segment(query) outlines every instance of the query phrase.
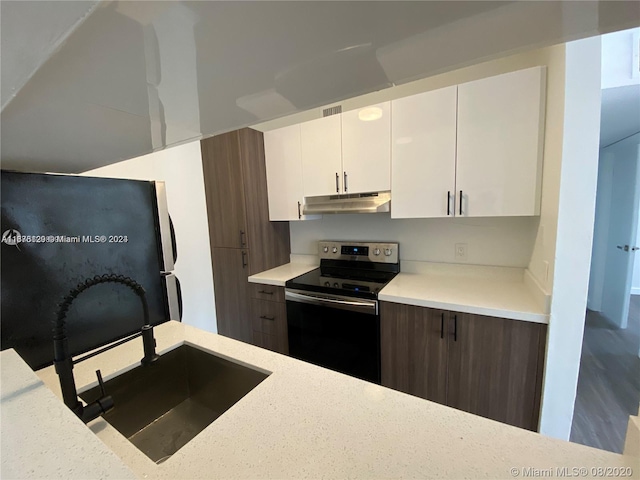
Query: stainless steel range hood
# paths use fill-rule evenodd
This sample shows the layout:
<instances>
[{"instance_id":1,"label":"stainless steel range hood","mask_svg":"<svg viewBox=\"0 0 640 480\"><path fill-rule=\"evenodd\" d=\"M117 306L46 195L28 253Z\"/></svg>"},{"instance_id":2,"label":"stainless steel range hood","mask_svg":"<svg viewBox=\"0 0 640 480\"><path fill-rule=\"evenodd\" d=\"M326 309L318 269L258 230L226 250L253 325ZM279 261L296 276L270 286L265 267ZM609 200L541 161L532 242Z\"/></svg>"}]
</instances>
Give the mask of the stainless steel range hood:
<instances>
[{"instance_id":1,"label":"stainless steel range hood","mask_svg":"<svg viewBox=\"0 0 640 480\"><path fill-rule=\"evenodd\" d=\"M354 194L334 195L318 197L306 197L303 211L303 215L330 214L365 213L373 213L390 212L390 207L391 195L389 191L381 192Z\"/></svg>"}]
</instances>

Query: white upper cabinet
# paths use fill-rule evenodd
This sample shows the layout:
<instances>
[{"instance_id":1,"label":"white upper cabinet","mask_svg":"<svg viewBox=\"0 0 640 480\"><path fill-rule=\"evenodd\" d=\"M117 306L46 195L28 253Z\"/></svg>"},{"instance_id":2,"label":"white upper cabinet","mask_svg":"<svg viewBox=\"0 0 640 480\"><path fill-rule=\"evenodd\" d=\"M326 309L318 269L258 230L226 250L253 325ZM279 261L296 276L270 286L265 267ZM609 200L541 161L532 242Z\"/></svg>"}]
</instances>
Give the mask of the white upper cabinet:
<instances>
[{"instance_id":1,"label":"white upper cabinet","mask_svg":"<svg viewBox=\"0 0 640 480\"><path fill-rule=\"evenodd\" d=\"M542 158L545 93L545 67L536 67L458 85L458 112L456 194L458 202L462 194L462 216L478 217L495 216L527 216L539 214Z\"/></svg>"},{"instance_id":2,"label":"white upper cabinet","mask_svg":"<svg viewBox=\"0 0 640 480\"><path fill-rule=\"evenodd\" d=\"M455 204L456 144L456 117L457 87L453 86L392 101L391 141L392 155L391 214L392 218L428 218L454 216Z\"/></svg>"},{"instance_id":3,"label":"white upper cabinet","mask_svg":"<svg viewBox=\"0 0 640 480\"><path fill-rule=\"evenodd\" d=\"M305 219L298 214L298 201L302 209L305 197L391 191L391 217L396 218L531 216L540 214L541 181L545 108L546 67L535 67L444 88L322 118L265 133L270 220L290 220Z\"/></svg>"},{"instance_id":4,"label":"white upper cabinet","mask_svg":"<svg viewBox=\"0 0 640 480\"><path fill-rule=\"evenodd\" d=\"M305 218L301 215L303 201L302 168L300 124L269 131L264 133L265 155L269 208L269 217L271 221L280 221L297 220Z\"/></svg>"},{"instance_id":5,"label":"white upper cabinet","mask_svg":"<svg viewBox=\"0 0 640 480\"><path fill-rule=\"evenodd\" d=\"M342 193L342 156L341 133L341 115L333 115L300 124L303 183L303 190L304 196L321 196Z\"/></svg>"},{"instance_id":6,"label":"white upper cabinet","mask_svg":"<svg viewBox=\"0 0 640 480\"><path fill-rule=\"evenodd\" d=\"M390 145L391 129L391 102L386 102L364 108L346 112L342 114L342 193L360 193L386 191L391 189L391 149Z\"/></svg>"}]
</instances>

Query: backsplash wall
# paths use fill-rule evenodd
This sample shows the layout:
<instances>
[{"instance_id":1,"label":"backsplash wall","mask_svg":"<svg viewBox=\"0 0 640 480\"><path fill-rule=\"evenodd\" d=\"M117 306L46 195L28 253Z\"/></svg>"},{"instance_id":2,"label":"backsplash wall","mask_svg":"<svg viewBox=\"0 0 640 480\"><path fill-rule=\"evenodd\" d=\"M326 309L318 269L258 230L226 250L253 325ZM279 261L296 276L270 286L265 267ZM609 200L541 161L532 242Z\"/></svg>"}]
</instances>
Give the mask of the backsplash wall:
<instances>
[{"instance_id":1,"label":"backsplash wall","mask_svg":"<svg viewBox=\"0 0 640 480\"><path fill-rule=\"evenodd\" d=\"M372 214L324 215L322 219L305 221L290 222L291 246L291 254L317 255L317 241L322 240L386 241L398 242L400 246L400 258L403 260L517 267L527 268L531 257L540 217L465 218L413 219L392 219L388 213ZM456 243L466 243L468 252L466 262L455 258L455 247Z\"/></svg>"}]
</instances>

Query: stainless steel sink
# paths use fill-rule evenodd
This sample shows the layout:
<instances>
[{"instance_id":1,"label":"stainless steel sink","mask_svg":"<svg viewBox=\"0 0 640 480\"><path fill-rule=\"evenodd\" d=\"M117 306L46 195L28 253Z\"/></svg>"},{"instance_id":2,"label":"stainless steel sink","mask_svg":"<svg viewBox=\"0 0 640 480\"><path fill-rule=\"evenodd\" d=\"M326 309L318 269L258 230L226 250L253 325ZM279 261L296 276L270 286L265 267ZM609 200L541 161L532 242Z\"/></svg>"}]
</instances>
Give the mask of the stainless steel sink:
<instances>
[{"instance_id":1,"label":"stainless steel sink","mask_svg":"<svg viewBox=\"0 0 640 480\"><path fill-rule=\"evenodd\" d=\"M188 345L183 345L163 355L153 365L136 368L105 382L106 393L114 398L115 408L104 415L104 419L126 437L153 461L159 463L167 459L265 379L268 375L254 369L231 362ZM85 402L90 403L102 396L98 386L79 395Z\"/></svg>"}]
</instances>

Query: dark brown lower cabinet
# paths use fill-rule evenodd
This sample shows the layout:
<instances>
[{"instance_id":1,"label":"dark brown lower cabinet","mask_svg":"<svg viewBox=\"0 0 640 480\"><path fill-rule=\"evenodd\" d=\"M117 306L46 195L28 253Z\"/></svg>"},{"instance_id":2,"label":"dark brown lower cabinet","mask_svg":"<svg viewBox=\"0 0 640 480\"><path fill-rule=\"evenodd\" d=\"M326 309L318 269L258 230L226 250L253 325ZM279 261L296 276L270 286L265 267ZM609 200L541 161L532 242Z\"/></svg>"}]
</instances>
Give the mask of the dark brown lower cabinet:
<instances>
[{"instance_id":1,"label":"dark brown lower cabinet","mask_svg":"<svg viewBox=\"0 0 640 480\"><path fill-rule=\"evenodd\" d=\"M284 354L288 354L288 337L286 311L286 305L284 301L284 288L266 285L252 284L251 310L253 330L253 343L258 346Z\"/></svg>"},{"instance_id":2,"label":"dark brown lower cabinet","mask_svg":"<svg viewBox=\"0 0 640 480\"><path fill-rule=\"evenodd\" d=\"M251 315L249 302L250 294L250 287L248 282L249 270L249 250L232 248L212 248L213 277L216 299L215 299L218 330L220 334L242 341L251 343L253 339Z\"/></svg>"},{"instance_id":3,"label":"dark brown lower cabinet","mask_svg":"<svg viewBox=\"0 0 640 480\"><path fill-rule=\"evenodd\" d=\"M381 377L382 385L440 403L446 404L447 357L447 340L444 334L445 323L444 312L432 309L416 307L409 305L381 302Z\"/></svg>"},{"instance_id":4,"label":"dark brown lower cabinet","mask_svg":"<svg viewBox=\"0 0 640 480\"><path fill-rule=\"evenodd\" d=\"M547 325L514 320L431 309L385 302L381 303L382 384L386 386L472 413L530 430L537 430L538 423Z\"/></svg>"}]
</instances>

